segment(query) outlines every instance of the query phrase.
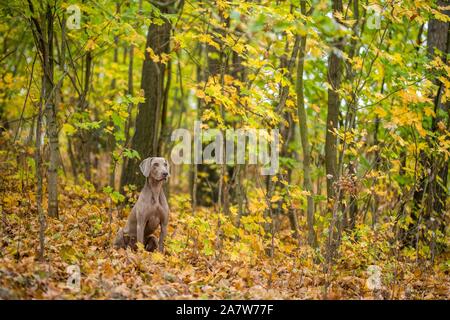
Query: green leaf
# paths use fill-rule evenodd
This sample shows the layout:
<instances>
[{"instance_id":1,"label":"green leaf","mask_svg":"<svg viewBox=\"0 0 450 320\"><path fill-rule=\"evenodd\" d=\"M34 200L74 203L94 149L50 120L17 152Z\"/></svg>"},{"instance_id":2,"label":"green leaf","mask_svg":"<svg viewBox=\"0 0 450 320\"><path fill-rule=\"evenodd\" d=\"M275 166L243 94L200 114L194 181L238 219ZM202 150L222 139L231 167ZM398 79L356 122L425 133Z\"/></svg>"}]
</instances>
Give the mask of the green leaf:
<instances>
[{"instance_id":1,"label":"green leaf","mask_svg":"<svg viewBox=\"0 0 450 320\"><path fill-rule=\"evenodd\" d=\"M75 127L68 123L64 123L66 124L63 124L62 130L66 135L71 136L77 131Z\"/></svg>"}]
</instances>

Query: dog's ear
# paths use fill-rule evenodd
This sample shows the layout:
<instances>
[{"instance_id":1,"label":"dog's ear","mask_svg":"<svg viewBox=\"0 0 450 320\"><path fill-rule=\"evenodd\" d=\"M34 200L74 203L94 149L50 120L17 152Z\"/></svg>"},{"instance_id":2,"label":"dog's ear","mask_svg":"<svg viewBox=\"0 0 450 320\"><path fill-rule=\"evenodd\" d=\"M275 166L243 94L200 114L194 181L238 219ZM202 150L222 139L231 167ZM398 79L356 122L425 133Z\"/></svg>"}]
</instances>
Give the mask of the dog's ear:
<instances>
[{"instance_id":1,"label":"dog's ear","mask_svg":"<svg viewBox=\"0 0 450 320\"><path fill-rule=\"evenodd\" d=\"M149 157L149 158L144 159L140 164L139 166L142 173L145 177L148 177L150 173L151 165L151 163L153 159L153 157Z\"/></svg>"}]
</instances>

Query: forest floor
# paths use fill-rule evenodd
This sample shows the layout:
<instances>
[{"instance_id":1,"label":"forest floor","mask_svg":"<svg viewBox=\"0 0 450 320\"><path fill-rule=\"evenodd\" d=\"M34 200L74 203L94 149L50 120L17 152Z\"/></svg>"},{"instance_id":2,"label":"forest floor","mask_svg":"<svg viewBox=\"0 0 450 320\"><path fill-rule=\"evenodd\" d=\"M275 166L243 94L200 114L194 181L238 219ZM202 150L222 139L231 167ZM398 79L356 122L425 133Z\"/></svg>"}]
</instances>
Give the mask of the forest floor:
<instances>
[{"instance_id":1,"label":"forest floor","mask_svg":"<svg viewBox=\"0 0 450 320\"><path fill-rule=\"evenodd\" d=\"M63 179L60 189L60 220L48 218L45 236L45 260L37 260L39 249L39 223L34 190L35 184L29 172L17 171L17 163L1 162L0 191L1 206L0 269L0 299L213 299L371 299L375 298L398 299L450 299L449 259L442 255L431 265L415 262L414 254L402 250L395 259L389 253L389 246L380 234L374 240L371 230L361 229L359 240L344 239L341 248L341 258L330 273L324 274L322 264L314 264L314 252L306 245L299 245L291 238L288 224L278 232L273 240L274 256L268 257L266 248L272 244L272 238L262 235L260 210L255 206L238 228L209 208L201 208L193 215L188 195L170 195L171 214L165 254L145 252L141 247L137 251L112 249L110 244L116 230L124 224L129 209L117 210L104 192L96 192L91 184L80 186ZM367 287L367 266L376 263L382 270L382 288L375 292ZM80 291L69 288L67 282L69 276L67 267L77 265L82 273ZM221 232L217 232L219 218ZM219 243L217 234L221 235Z\"/></svg>"}]
</instances>

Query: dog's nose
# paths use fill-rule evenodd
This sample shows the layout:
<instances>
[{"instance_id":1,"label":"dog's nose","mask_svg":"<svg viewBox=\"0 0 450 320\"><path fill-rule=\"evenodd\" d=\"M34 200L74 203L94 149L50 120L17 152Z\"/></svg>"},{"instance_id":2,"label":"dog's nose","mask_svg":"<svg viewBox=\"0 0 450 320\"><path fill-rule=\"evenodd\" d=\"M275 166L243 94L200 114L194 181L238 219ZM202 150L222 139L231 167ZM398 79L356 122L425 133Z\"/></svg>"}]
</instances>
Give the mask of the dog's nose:
<instances>
[{"instance_id":1,"label":"dog's nose","mask_svg":"<svg viewBox=\"0 0 450 320\"><path fill-rule=\"evenodd\" d=\"M168 172L164 172L162 175L164 176L162 177L167 177L168 176Z\"/></svg>"}]
</instances>

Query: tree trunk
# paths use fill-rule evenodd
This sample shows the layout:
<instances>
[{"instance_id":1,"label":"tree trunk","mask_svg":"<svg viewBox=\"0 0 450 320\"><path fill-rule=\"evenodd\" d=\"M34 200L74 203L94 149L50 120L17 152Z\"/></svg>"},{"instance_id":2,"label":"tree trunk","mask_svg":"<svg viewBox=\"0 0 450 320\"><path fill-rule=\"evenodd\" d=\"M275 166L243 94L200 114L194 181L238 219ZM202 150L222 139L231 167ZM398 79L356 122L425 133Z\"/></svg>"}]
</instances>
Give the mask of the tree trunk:
<instances>
[{"instance_id":1,"label":"tree trunk","mask_svg":"<svg viewBox=\"0 0 450 320\"><path fill-rule=\"evenodd\" d=\"M327 270L335 256L338 248L341 225L341 220L335 207L335 201L340 200L335 198L334 184L337 180L337 138L334 131L338 129L338 118L339 114L340 98L337 91L340 87L342 69L341 60L335 51L336 50L342 51L343 47L343 39L339 38L331 44L332 50L329 55L328 62L328 81L332 87L328 89L328 109L326 126L325 159L327 187L327 205L328 209L333 215L330 223L327 244L327 249L326 258L327 262L326 267ZM343 11L342 0L333 0L333 12L340 13Z\"/></svg>"},{"instance_id":2,"label":"tree trunk","mask_svg":"<svg viewBox=\"0 0 450 320\"><path fill-rule=\"evenodd\" d=\"M167 80L165 85L164 90L162 105L161 122L161 126L158 145L158 154L165 157L166 150L165 146L170 138L170 133L166 131L168 131L168 125L167 121L169 93L170 88L171 84L171 73L172 65L170 60L167 66Z\"/></svg>"},{"instance_id":3,"label":"tree trunk","mask_svg":"<svg viewBox=\"0 0 450 320\"><path fill-rule=\"evenodd\" d=\"M43 80L44 94L45 111L50 154L49 165L47 171L48 210L49 216L58 218L58 173L57 171L59 163L59 145L56 107L54 101L55 94L53 77L54 73L53 44L53 27L54 19L52 9L48 3L46 15L47 29L47 34L45 42L45 49L43 53L43 63L44 76Z\"/></svg>"},{"instance_id":4,"label":"tree trunk","mask_svg":"<svg viewBox=\"0 0 450 320\"><path fill-rule=\"evenodd\" d=\"M193 213L195 213L197 205L198 195L198 191L197 193L199 183L199 179L198 174L199 164L196 164L194 160L196 150L194 150L191 160L192 160L192 164L190 168L190 182L191 200L191 204ZM205 73L204 75L203 68L199 65L197 65L196 70L196 80L199 84L205 77ZM196 121L200 120L202 116L202 100L197 97L197 104ZM178 75L180 83L181 99L184 99L183 89L182 82L182 74L181 69L180 62L178 62ZM203 51L203 46L199 44L199 55L202 56Z\"/></svg>"},{"instance_id":5,"label":"tree trunk","mask_svg":"<svg viewBox=\"0 0 450 320\"><path fill-rule=\"evenodd\" d=\"M196 175L194 178L196 182L196 201L195 199L196 205L207 206L211 206L219 202L219 194L222 192L220 183L221 169L220 165L216 164L202 164L204 163L196 165ZM223 73L223 54L213 46L207 45L206 49L207 61L207 73L204 80L206 81L210 78ZM200 110L199 119L201 119L203 110ZM218 29L217 32L221 32Z\"/></svg>"},{"instance_id":6,"label":"tree trunk","mask_svg":"<svg viewBox=\"0 0 450 320\"><path fill-rule=\"evenodd\" d=\"M441 154L433 155L431 160L432 166L436 171L435 179L433 179L431 187L433 192L434 197L429 197L429 201L433 203L433 211L440 216L444 213L447 196L447 191L448 163ZM435 49L447 54L447 56L450 52L450 23L439 20L433 19L429 22L427 39L428 47L428 52L431 59L435 57ZM436 115L432 121L432 132L439 133L438 126L440 122L445 125L445 115L447 115L447 130L449 130L450 116L449 111L450 101L443 102L442 96L445 90L444 84L439 80L435 80L435 83L438 87L434 101L435 108L434 110ZM450 0L440 0L437 5L448 8L450 4ZM450 17L450 10L446 9L443 13ZM447 63L445 54L443 56L444 63ZM441 179L441 183L437 182L437 177Z\"/></svg>"},{"instance_id":7,"label":"tree trunk","mask_svg":"<svg viewBox=\"0 0 450 320\"><path fill-rule=\"evenodd\" d=\"M338 122L340 99L339 95L337 91L340 87L342 69L341 60L335 51L336 50L342 50L343 46L341 37L331 44L332 48L328 60L328 81L331 87L328 90L328 109L326 125L325 158L327 181L327 197L329 204L334 198L334 183L337 179L337 138L334 132L338 127ZM333 12L342 13L343 9L342 4L342 0L333 0Z\"/></svg>"},{"instance_id":8,"label":"tree trunk","mask_svg":"<svg viewBox=\"0 0 450 320\"><path fill-rule=\"evenodd\" d=\"M142 70L141 88L144 92L145 102L139 104L135 130L131 144L131 148L139 152L142 159L152 156L157 156L159 129L161 121L161 111L164 88L164 79L166 68L164 64L155 62L150 58L150 54L146 52ZM146 48L151 48L156 55L169 52L169 45L171 26L169 21L163 18L164 22L162 25L150 24L147 35ZM144 180L138 169L140 161L137 159L129 159L126 164L122 172L121 183L121 187L130 184L134 184L140 188L144 185ZM161 1L158 5L161 12L168 13L168 6L170 1Z\"/></svg>"},{"instance_id":9,"label":"tree trunk","mask_svg":"<svg viewBox=\"0 0 450 320\"><path fill-rule=\"evenodd\" d=\"M35 152L34 156L35 160L36 180L36 202L38 214L39 222L39 258L41 261L44 260L45 241L45 232L46 226L45 215L42 207L43 195L43 186L42 169L41 142L42 112L42 107L44 92L43 87L40 94L42 94L38 109L38 113L36 121L36 135Z\"/></svg>"},{"instance_id":10,"label":"tree trunk","mask_svg":"<svg viewBox=\"0 0 450 320\"><path fill-rule=\"evenodd\" d=\"M114 153L116 146L116 142L114 134L111 133L108 138L108 145L110 154L109 183L109 187L110 185L114 191L115 187L116 168L117 160L114 155ZM113 61L116 65L118 63L119 45L119 37L116 35L114 38L114 46ZM114 74L111 84L111 92L113 96L115 94L116 86L116 78ZM120 15L120 5L117 1L116 6L116 15ZM109 125L114 127L114 123L110 120Z\"/></svg>"},{"instance_id":11,"label":"tree trunk","mask_svg":"<svg viewBox=\"0 0 450 320\"><path fill-rule=\"evenodd\" d=\"M128 76L128 85L127 94L133 97L134 91L134 83L133 79L134 71L134 46L132 43L129 48L129 53ZM131 101L128 106L128 117L125 126L125 144L127 147L129 142L130 136L130 127L134 127L132 113L133 107L134 105ZM139 0L139 15L143 14L142 13L142 0ZM123 163L123 169L127 166L128 159L126 158Z\"/></svg>"},{"instance_id":12,"label":"tree trunk","mask_svg":"<svg viewBox=\"0 0 450 320\"><path fill-rule=\"evenodd\" d=\"M134 55L134 45L130 45L129 50L129 55L128 76L128 85L127 94L131 96L133 96L134 92L133 75ZM128 145L129 138L130 134L130 128L133 127L132 122L132 115L133 105L134 105L131 101L128 105L128 117L126 121L125 128L125 140L126 144L124 145Z\"/></svg>"},{"instance_id":13,"label":"tree trunk","mask_svg":"<svg viewBox=\"0 0 450 320\"><path fill-rule=\"evenodd\" d=\"M449 164L441 154L427 154L421 152L419 160L422 168L420 177L413 196L413 208L412 217L414 221L410 227L406 235L405 244L413 245L417 238L423 238L428 243L430 239L419 233L419 221L423 220L427 227L426 230L432 230L433 234L438 228L443 231L445 227L444 217L446 201L448 196L447 185L448 181L448 168ZM431 19L428 24L427 44L428 54L431 60L437 56L436 49L445 54L441 57L446 64L446 54L450 53L450 43L449 28L450 24L441 20ZM435 116L432 120L431 131L435 132L435 137L430 136L426 137L431 150L434 149L437 143L437 137L441 136L439 126L450 128L449 101L443 102L442 97L444 89L444 84L437 77L432 81L438 88L434 98L434 108ZM439 0L438 5L442 7L448 7L450 1L446 0ZM434 254L435 248L435 241L431 240L432 255ZM444 10L442 14L450 15L450 10ZM445 114L447 117L447 124L445 124ZM415 235L412 230L417 230Z\"/></svg>"},{"instance_id":14,"label":"tree trunk","mask_svg":"<svg viewBox=\"0 0 450 320\"><path fill-rule=\"evenodd\" d=\"M47 4L45 15L45 23L40 23L38 19L34 16L36 14L32 2L28 0L28 4L31 14L31 27L36 47L39 52L40 56L43 73L42 77L41 98L39 104L36 127L36 141L35 160L37 184L36 195L37 208L39 217L40 228L39 233L39 256L40 260L44 260L45 230L46 226L45 215L42 207L43 197L42 155L41 151L42 147L42 138L41 134L42 120L42 114L45 112L47 127L46 129L50 145L50 162L47 170L48 212L49 216L58 218L58 183L57 168L59 160L58 131L56 119L56 111L54 101L53 62L53 26L54 18L51 5Z\"/></svg>"},{"instance_id":15,"label":"tree trunk","mask_svg":"<svg viewBox=\"0 0 450 320\"><path fill-rule=\"evenodd\" d=\"M303 185L304 189L310 193L307 197L307 213L308 235L308 243L315 248L317 245L317 240L314 228L314 210L313 191L311 179L311 167L310 160L311 158L308 134L307 117L305 109L304 94L304 86L303 77L306 41L306 35L301 37L298 57L296 85L297 103L297 113L299 121L299 125L301 141L303 152L303 160L304 178ZM305 5L306 7L305 1L301 1L301 8L303 15L306 10Z\"/></svg>"},{"instance_id":16,"label":"tree trunk","mask_svg":"<svg viewBox=\"0 0 450 320\"><path fill-rule=\"evenodd\" d=\"M90 133L86 130L80 130L79 136L80 150L82 151L80 156L81 158L80 164L82 162L84 171L84 176L86 180L91 181L91 162L90 158L91 152L91 148ZM80 98L79 106L80 106L82 113L88 108L87 96L88 94L91 75L92 55L90 51L86 53L85 63L84 86L82 94Z\"/></svg>"}]
</instances>

